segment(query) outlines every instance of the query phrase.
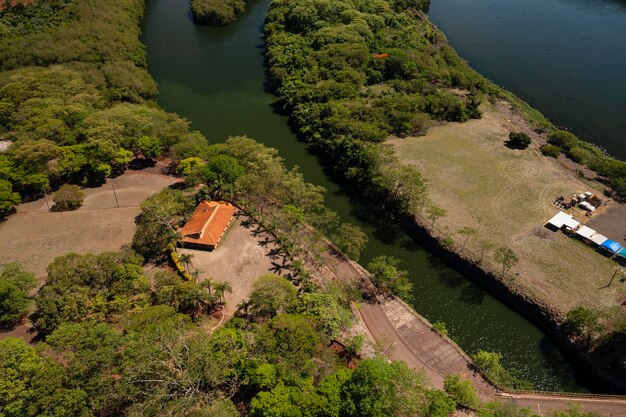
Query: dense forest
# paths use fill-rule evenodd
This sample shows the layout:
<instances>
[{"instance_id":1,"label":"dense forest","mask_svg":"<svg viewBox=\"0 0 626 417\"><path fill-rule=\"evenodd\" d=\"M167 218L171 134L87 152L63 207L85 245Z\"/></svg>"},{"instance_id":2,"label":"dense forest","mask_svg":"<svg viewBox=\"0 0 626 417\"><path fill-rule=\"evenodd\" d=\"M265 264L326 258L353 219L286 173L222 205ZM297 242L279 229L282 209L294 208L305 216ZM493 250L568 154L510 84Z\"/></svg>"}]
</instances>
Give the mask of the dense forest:
<instances>
[{"instance_id":1,"label":"dense forest","mask_svg":"<svg viewBox=\"0 0 626 417\"><path fill-rule=\"evenodd\" d=\"M62 255L48 266L46 283L32 298L35 310L28 316L38 336L36 345L11 337L0 342L0 416L168 416L351 417L448 416L459 409L474 409L479 417L532 416L531 411L500 403L481 404L471 384L457 375L446 378L445 391L430 390L423 374L378 355L361 358L362 338L344 336L352 321L350 304L361 299L356 289L320 282L313 273L324 253L319 244L329 238L355 259L366 239L358 228L339 223L336 215L323 206L323 190L305 182L297 170L287 170L275 151L243 136L210 146L199 132L190 132L188 121L160 109L154 101L158 89L146 69L145 52L138 38L144 3L139 0L41 0L27 6L7 7L0 15L0 138L11 143L7 153L0 155L0 210L7 212L21 199L35 197L64 183L97 185L135 161L167 156L172 162L171 171L185 178L185 184L166 189L144 201L131 247L115 253ZM188 219L198 200L209 197L234 201L264 230L272 234L294 265L290 279L272 274L260 277L237 317L215 331L210 315L222 306L229 285L199 276L190 278L168 266L175 258L176 229ZM427 102L438 103L438 111L410 98L390 114L365 101L335 103L344 116L352 108L354 126L361 126L368 111L379 118L378 128L410 133L431 117L458 119L477 116L475 98L455 96L435 89ZM377 150L364 129L363 138L344 141L352 156L342 152L346 175L356 178L363 173L359 160L376 161L380 189L406 207L417 207L426 196L418 173L396 167L391 156ZM318 38L320 48L334 39L355 40L352 46L323 54L340 52L356 64L369 57L355 34L376 37L366 26L373 25L381 35L386 20L400 15L385 2L362 1L361 7L372 8L363 17L342 2L325 2L347 22L355 22L352 28L335 30L331 24ZM36 277L13 264L0 266L0 326L4 329L17 325L28 315ZM345 87L357 97L362 74L357 70L310 67L324 75L322 93L341 98ZM384 64L370 75L391 83L380 87L383 92L397 80L399 99L418 84L411 77L396 78L396 71L415 74L408 55L387 70ZM319 16L303 2L302 14L287 18L296 29ZM385 278L384 259L373 266L384 286L393 287ZM482 80L457 73L448 82L459 77L466 88ZM424 117L406 120L414 106L423 106ZM270 18L270 30L279 24L278 0ZM317 90L300 83L292 92L315 94ZM278 66L272 66L273 82L285 84ZM591 416L577 410L554 416ZM331 341L341 339L345 350L332 349ZM393 6L403 8L420 4L404 1ZM317 117L333 109L321 105ZM330 78L329 74L343 74L340 82ZM312 49L300 58L312 59ZM294 110L305 102L293 101Z\"/></svg>"},{"instance_id":2,"label":"dense forest","mask_svg":"<svg viewBox=\"0 0 626 417\"><path fill-rule=\"evenodd\" d=\"M618 196L626 197L626 164L611 158L567 132L558 130L541 116L514 97L486 80L470 68L447 43L442 33L433 27L421 11L429 4L417 1L390 0L364 1L354 0L322 1L277 0L272 2L265 29L267 44L267 58L272 86L279 97L282 109L289 115L296 130L328 159L336 174L370 193L397 202L400 193L396 190L398 173L389 173L388 153L381 143L391 135L402 136L423 134L433 123L449 121L463 122L471 118L481 118L479 103L499 97L509 100L531 119L537 130L546 134L550 144L543 147L546 154L556 157L562 152L577 162L590 167L603 176Z\"/></svg>"},{"instance_id":3,"label":"dense forest","mask_svg":"<svg viewBox=\"0 0 626 417\"><path fill-rule=\"evenodd\" d=\"M175 115L166 113L153 104L158 88L147 71L144 47L139 40L139 25L143 12L143 2L138 0L115 0L107 3L107 8L95 0L82 1L54 0L49 2L38 2L33 5L9 7L0 12L0 140L11 142L8 153L0 154L0 213L7 213L19 200L42 196L43 191L56 189L62 183L97 184L113 173L123 171L135 157L152 158L165 153L187 152L191 148L197 149L207 144L203 136L188 131L188 122Z\"/></svg>"},{"instance_id":4,"label":"dense forest","mask_svg":"<svg viewBox=\"0 0 626 417\"><path fill-rule=\"evenodd\" d=\"M225 25L231 23L245 10L246 4L246 0L192 0L191 5L194 21L199 24L205 24L215 26Z\"/></svg>"}]
</instances>

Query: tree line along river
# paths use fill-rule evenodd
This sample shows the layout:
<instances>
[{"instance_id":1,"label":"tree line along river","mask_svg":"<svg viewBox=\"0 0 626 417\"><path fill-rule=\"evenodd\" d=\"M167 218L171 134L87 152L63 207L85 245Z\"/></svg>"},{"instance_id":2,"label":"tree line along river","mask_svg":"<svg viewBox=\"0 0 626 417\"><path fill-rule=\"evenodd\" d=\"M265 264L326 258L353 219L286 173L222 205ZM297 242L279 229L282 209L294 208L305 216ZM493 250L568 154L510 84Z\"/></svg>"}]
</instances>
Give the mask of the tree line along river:
<instances>
[{"instance_id":1,"label":"tree line along river","mask_svg":"<svg viewBox=\"0 0 626 417\"><path fill-rule=\"evenodd\" d=\"M427 252L397 227L372 217L368 208L350 199L325 174L316 157L307 152L306 145L298 141L288 126L287 119L274 112L272 107L275 97L267 90L263 54L262 27L270 0L250 0L247 11L233 24L221 28L198 27L193 24L188 1L180 0L148 0L143 31L143 42L147 45L149 68L160 89L159 104L168 111L175 112L189 119L193 128L201 131L214 143L233 135L246 135L277 149L288 166L299 166L307 181L326 187L326 204L339 213L342 220L363 227L370 239L360 260L363 265L375 256L382 254L392 255L403 260L403 268L409 270L414 286L414 308L430 320L444 322L451 335L470 354L480 349L502 352L504 365L520 370L522 377L532 381L537 389L552 390L586 391L585 385L549 339L535 326ZM446 10L432 6L438 16L437 22L443 26L441 16ZM501 0L484 0L488 3Z\"/></svg>"}]
</instances>

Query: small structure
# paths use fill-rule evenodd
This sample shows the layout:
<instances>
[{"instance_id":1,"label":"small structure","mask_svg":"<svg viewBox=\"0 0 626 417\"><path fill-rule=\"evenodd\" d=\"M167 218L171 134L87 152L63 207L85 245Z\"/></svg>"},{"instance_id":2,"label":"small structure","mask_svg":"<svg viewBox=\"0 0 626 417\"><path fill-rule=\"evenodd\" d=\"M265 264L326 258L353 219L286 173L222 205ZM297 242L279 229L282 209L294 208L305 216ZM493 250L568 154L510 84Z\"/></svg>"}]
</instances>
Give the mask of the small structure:
<instances>
[{"instance_id":1,"label":"small structure","mask_svg":"<svg viewBox=\"0 0 626 417\"><path fill-rule=\"evenodd\" d=\"M600 248L605 250L609 252L611 254L616 254L620 252L623 248L622 247L619 243L609 239L606 239L600 246Z\"/></svg>"},{"instance_id":2,"label":"small structure","mask_svg":"<svg viewBox=\"0 0 626 417\"><path fill-rule=\"evenodd\" d=\"M595 244L599 246L601 246L608 238L601 234L597 233L596 234L592 236L591 241Z\"/></svg>"},{"instance_id":3,"label":"small structure","mask_svg":"<svg viewBox=\"0 0 626 417\"><path fill-rule=\"evenodd\" d=\"M564 212L560 211L548 221L548 225L557 230L561 229L565 224L568 220L572 219L572 216Z\"/></svg>"},{"instance_id":4,"label":"small structure","mask_svg":"<svg viewBox=\"0 0 626 417\"><path fill-rule=\"evenodd\" d=\"M584 202L579 203L579 207L580 207L585 210L591 212L595 211L596 208L593 205L586 201L582 201Z\"/></svg>"},{"instance_id":5,"label":"small structure","mask_svg":"<svg viewBox=\"0 0 626 417\"><path fill-rule=\"evenodd\" d=\"M212 250L216 248L232 220L236 211L234 206L229 203L213 201L203 201L198 206L189 220L180 231L182 238L180 242L183 247L205 250Z\"/></svg>"},{"instance_id":6,"label":"small structure","mask_svg":"<svg viewBox=\"0 0 626 417\"><path fill-rule=\"evenodd\" d=\"M582 239L590 242L592 241L592 237L596 234L596 231L584 225L583 225L577 230L576 231L576 236L582 238Z\"/></svg>"},{"instance_id":7,"label":"small structure","mask_svg":"<svg viewBox=\"0 0 626 417\"><path fill-rule=\"evenodd\" d=\"M546 226L554 230L559 230L565 227L571 229L575 229L580 223L577 221L570 215L561 211L548 221Z\"/></svg>"}]
</instances>

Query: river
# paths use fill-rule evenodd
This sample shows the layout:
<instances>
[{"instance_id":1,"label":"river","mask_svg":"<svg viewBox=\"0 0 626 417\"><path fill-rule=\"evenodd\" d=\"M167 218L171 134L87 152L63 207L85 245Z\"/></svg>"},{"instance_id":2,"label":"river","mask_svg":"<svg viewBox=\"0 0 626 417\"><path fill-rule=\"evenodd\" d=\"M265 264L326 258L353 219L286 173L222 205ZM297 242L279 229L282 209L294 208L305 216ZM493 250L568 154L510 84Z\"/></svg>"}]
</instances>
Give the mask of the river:
<instances>
[{"instance_id":1,"label":"river","mask_svg":"<svg viewBox=\"0 0 626 417\"><path fill-rule=\"evenodd\" d=\"M188 0L148 0L144 25L143 41L147 46L149 68L160 89L159 104L166 110L180 114L190 120L193 128L201 131L214 143L233 135L246 135L277 149L288 166L299 165L307 181L326 187L326 204L339 213L343 221L359 225L368 233L369 241L360 260L363 265L378 254L392 255L403 260L403 268L410 272L415 289L414 308L430 320L444 322L451 336L470 354L482 349L502 352L504 365L521 370L521 376L532 381L537 389L554 390L585 391L584 385L551 342L539 329L424 250L393 224L371 217L368 209L348 198L325 174L318 161L288 128L287 119L272 111L273 96L266 90L263 60L262 26L270 0L251 0L247 10L234 24L219 28L198 27L192 23Z\"/></svg>"},{"instance_id":2,"label":"river","mask_svg":"<svg viewBox=\"0 0 626 417\"><path fill-rule=\"evenodd\" d=\"M480 73L527 101L542 112L557 125L565 126L581 137L604 148L622 160L626 160L626 0L432 0L429 15L433 22L446 33L450 43Z\"/></svg>"}]
</instances>

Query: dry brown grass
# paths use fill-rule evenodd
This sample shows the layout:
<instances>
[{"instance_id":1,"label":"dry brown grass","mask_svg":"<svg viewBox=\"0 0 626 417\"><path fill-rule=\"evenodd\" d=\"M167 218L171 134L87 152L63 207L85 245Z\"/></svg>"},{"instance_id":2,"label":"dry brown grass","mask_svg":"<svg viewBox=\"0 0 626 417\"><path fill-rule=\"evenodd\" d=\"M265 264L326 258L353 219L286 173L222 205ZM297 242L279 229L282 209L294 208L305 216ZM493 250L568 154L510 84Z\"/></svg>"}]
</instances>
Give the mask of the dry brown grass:
<instances>
[{"instance_id":1,"label":"dry brown grass","mask_svg":"<svg viewBox=\"0 0 626 417\"><path fill-rule=\"evenodd\" d=\"M117 178L109 180L104 186L85 190L86 197L83 206L76 211L57 213L47 211L46 201L42 199L18 206L18 214L11 216L4 222L0 224L0 264L18 262L26 269L35 273L43 282L47 265L56 257L71 252L75 252L80 254L119 250L123 245L130 244L136 227L134 220L140 211L139 205L144 199L177 181L176 178L163 175L139 172L130 172ZM50 203L52 198L48 196Z\"/></svg>"},{"instance_id":2,"label":"dry brown grass","mask_svg":"<svg viewBox=\"0 0 626 417\"><path fill-rule=\"evenodd\" d=\"M617 264L583 244L562 234L548 231L543 225L558 211L551 203L559 195L566 196L589 189L589 185L580 181L574 173L564 168L554 159L543 157L536 149L536 144L525 150L512 150L504 145L510 131L524 130L531 133L526 125L509 113L508 109L501 103L497 107L485 105L483 118L460 124L452 123L430 129L427 136L401 139L395 138L390 140L402 162L416 166L429 182L430 195L433 201L447 210L447 215L436 223L461 244L465 238L455 233L459 228L468 226L478 230L477 235L470 238L468 248L478 253L478 242L490 240L498 246L509 245L518 255L521 261L510 271L521 275L510 284L544 305L550 306L562 313L579 304L594 307L608 307L624 300L624 284L615 284L609 288L599 289L607 284Z\"/></svg>"}]
</instances>

